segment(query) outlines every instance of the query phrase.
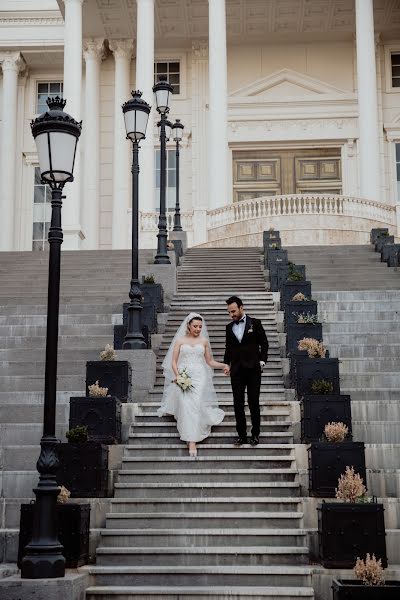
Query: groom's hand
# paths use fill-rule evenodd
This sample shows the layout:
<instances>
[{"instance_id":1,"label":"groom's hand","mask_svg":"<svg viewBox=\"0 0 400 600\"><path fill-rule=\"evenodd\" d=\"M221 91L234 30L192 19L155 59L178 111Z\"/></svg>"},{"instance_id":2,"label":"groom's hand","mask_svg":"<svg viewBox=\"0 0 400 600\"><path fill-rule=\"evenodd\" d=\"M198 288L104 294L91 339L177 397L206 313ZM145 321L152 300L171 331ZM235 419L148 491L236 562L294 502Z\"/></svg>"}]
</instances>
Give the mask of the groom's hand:
<instances>
[{"instance_id":1,"label":"groom's hand","mask_svg":"<svg viewBox=\"0 0 400 600\"><path fill-rule=\"evenodd\" d=\"M224 375L228 376L230 373L230 367L227 365L226 365L223 370Z\"/></svg>"}]
</instances>

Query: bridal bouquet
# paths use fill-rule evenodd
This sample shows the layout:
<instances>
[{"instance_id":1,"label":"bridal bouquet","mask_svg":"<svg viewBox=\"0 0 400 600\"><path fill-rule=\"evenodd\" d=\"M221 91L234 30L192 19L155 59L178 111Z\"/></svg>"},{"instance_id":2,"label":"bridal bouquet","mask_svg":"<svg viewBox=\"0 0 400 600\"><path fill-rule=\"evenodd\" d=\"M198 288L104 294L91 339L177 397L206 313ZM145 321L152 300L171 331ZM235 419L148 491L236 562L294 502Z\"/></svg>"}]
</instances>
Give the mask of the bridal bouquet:
<instances>
[{"instance_id":1,"label":"bridal bouquet","mask_svg":"<svg viewBox=\"0 0 400 600\"><path fill-rule=\"evenodd\" d=\"M192 382L192 380L186 369L182 369L179 373L175 381L176 384L180 387L183 392L193 389Z\"/></svg>"}]
</instances>

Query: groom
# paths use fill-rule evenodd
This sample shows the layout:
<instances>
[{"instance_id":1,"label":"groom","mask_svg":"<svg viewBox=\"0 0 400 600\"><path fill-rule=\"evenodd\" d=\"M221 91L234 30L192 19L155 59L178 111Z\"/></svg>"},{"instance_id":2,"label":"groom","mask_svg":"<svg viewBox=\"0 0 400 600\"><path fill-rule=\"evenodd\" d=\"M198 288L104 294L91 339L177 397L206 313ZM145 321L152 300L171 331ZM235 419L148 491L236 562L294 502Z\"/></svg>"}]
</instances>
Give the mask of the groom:
<instances>
[{"instance_id":1,"label":"groom","mask_svg":"<svg viewBox=\"0 0 400 600\"><path fill-rule=\"evenodd\" d=\"M237 431L239 436L234 443L238 446L248 443L245 412L245 392L247 387L248 404L250 410L252 425L252 436L250 440L250 445L255 446L259 443L260 425L260 413L259 400L262 370L266 363L268 351L268 341L263 327L260 320L246 315L244 309L242 300L236 296L231 296L226 302L232 322L226 326L226 341L224 361L228 366L224 371L226 375L230 374L232 387Z\"/></svg>"}]
</instances>

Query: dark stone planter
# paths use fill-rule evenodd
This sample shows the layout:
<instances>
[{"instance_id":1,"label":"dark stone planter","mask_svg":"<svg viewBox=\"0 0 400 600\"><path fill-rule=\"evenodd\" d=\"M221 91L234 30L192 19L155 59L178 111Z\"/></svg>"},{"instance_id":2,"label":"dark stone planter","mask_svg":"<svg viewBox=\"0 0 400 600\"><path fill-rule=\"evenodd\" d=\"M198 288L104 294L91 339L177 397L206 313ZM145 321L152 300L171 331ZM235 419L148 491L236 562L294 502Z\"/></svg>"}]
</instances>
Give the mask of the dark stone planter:
<instances>
[{"instance_id":1,"label":"dark stone planter","mask_svg":"<svg viewBox=\"0 0 400 600\"><path fill-rule=\"evenodd\" d=\"M108 388L108 393L112 396L116 396L122 402L127 402L130 395L131 385L131 364L127 361L103 361L88 361L86 364L86 394L88 397L88 386L93 384L98 380L100 386Z\"/></svg>"},{"instance_id":2,"label":"dark stone planter","mask_svg":"<svg viewBox=\"0 0 400 600\"><path fill-rule=\"evenodd\" d=\"M373 228L372 230L371 228L370 239L371 244L375 244L376 241L378 237L384 233L389 233L388 230L388 228Z\"/></svg>"},{"instance_id":3,"label":"dark stone planter","mask_svg":"<svg viewBox=\"0 0 400 600\"><path fill-rule=\"evenodd\" d=\"M301 293L305 295L309 300L311 297L311 281L285 281L282 285L280 290L281 294L281 310L284 311L287 303L292 301L292 299L297 293Z\"/></svg>"},{"instance_id":4,"label":"dark stone planter","mask_svg":"<svg viewBox=\"0 0 400 600\"><path fill-rule=\"evenodd\" d=\"M90 439L92 441L109 444L121 443L121 403L118 398L110 396L103 398L81 397L70 397L70 404L69 429L71 429L79 425L87 426Z\"/></svg>"},{"instance_id":5,"label":"dark stone planter","mask_svg":"<svg viewBox=\"0 0 400 600\"><path fill-rule=\"evenodd\" d=\"M288 353L298 350L298 343L301 339L306 338L313 338L322 341L322 323L314 324L306 324L292 323L286 326L286 349Z\"/></svg>"},{"instance_id":6,"label":"dark stone planter","mask_svg":"<svg viewBox=\"0 0 400 600\"><path fill-rule=\"evenodd\" d=\"M398 254L400 250L400 244L387 244L382 248L381 255L381 262L386 262L390 266L398 266Z\"/></svg>"},{"instance_id":7,"label":"dark stone planter","mask_svg":"<svg viewBox=\"0 0 400 600\"><path fill-rule=\"evenodd\" d=\"M66 560L66 568L76 568L88 563L89 551L90 513L90 504L78 504L69 502L65 504L57 504L58 537L63 547L63 554ZM32 537L35 502L29 504L21 504L18 556L18 566L20 569L22 559L25 554L24 550L26 546L30 541Z\"/></svg>"},{"instance_id":8,"label":"dark stone planter","mask_svg":"<svg viewBox=\"0 0 400 600\"><path fill-rule=\"evenodd\" d=\"M65 443L57 444L57 448L60 464L57 474L57 481L59 486L64 485L71 493L71 497L107 497L112 494L108 487L108 446L94 442L87 442L85 443Z\"/></svg>"},{"instance_id":9,"label":"dark stone planter","mask_svg":"<svg viewBox=\"0 0 400 600\"><path fill-rule=\"evenodd\" d=\"M266 262L268 263L269 262L268 257L270 252L273 252L277 250L281 250L282 249L282 245L280 237L275 239L272 239L265 242L263 246L263 250Z\"/></svg>"},{"instance_id":10,"label":"dark stone planter","mask_svg":"<svg viewBox=\"0 0 400 600\"><path fill-rule=\"evenodd\" d=\"M352 429L351 414L351 398L347 395L308 395L301 398L300 409L301 407L301 439L302 443L319 441L323 437L325 425L331 422L341 422L348 426L349 432L349 439L351 440Z\"/></svg>"},{"instance_id":11,"label":"dark stone planter","mask_svg":"<svg viewBox=\"0 0 400 600\"><path fill-rule=\"evenodd\" d=\"M371 586L363 584L363 582L358 580L336 580L334 579L332 583L333 596L333 600L399 600L400 596L400 581L393 580L391 581L385 581L385 584L381 586Z\"/></svg>"},{"instance_id":12,"label":"dark stone planter","mask_svg":"<svg viewBox=\"0 0 400 600\"><path fill-rule=\"evenodd\" d=\"M158 283L141 283L140 288L144 297L144 304L154 304L157 312L164 312L164 295L162 285Z\"/></svg>"},{"instance_id":13,"label":"dark stone planter","mask_svg":"<svg viewBox=\"0 0 400 600\"><path fill-rule=\"evenodd\" d=\"M313 395L311 387L314 380L326 380L332 383L333 386L332 395L340 395L339 362L337 358L309 358L306 353L303 356L299 351L290 355L294 363L291 368L292 382L295 387L298 397L309 395Z\"/></svg>"},{"instance_id":14,"label":"dark stone planter","mask_svg":"<svg viewBox=\"0 0 400 600\"><path fill-rule=\"evenodd\" d=\"M382 237L378 237L375 243L375 251L378 252L382 252L383 247L388 244L394 244L394 236L380 236Z\"/></svg>"},{"instance_id":15,"label":"dark stone planter","mask_svg":"<svg viewBox=\"0 0 400 600\"><path fill-rule=\"evenodd\" d=\"M269 242L269 241L279 239L280 241L280 231L274 231L276 230L272 231L264 231L263 234L263 245L264 245Z\"/></svg>"},{"instance_id":16,"label":"dark stone planter","mask_svg":"<svg viewBox=\"0 0 400 600\"><path fill-rule=\"evenodd\" d=\"M276 265L283 264L287 264L288 260L288 254L287 250L282 249L278 249L274 250L269 248L268 252L265 252L265 256L264 261L265 265L269 270L274 269L273 265L278 264Z\"/></svg>"},{"instance_id":17,"label":"dark stone planter","mask_svg":"<svg viewBox=\"0 0 400 600\"><path fill-rule=\"evenodd\" d=\"M355 503L329 502L319 505L318 513L319 562L326 568L353 568L358 557L365 558L367 553L382 559L382 564L386 569L387 563L384 516L384 509L382 504L370 503Z\"/></svg>"},{"instance_id":18,"label":"dark stone planter","mask_svg":"<svg viewBox=\"0 0 400 600\"><path fill-rule=\"evenodd\" d=\"M277 267L277 289L271 291L279 291L284 281L290 280L287 278L291 275L292 270L299 273L302 277L301 281L305 281L306 277L305 273L305 269L306 269L304 265L282 265L282 264Z\"/></svg>"},{"instance_id":19,"label":"dark stone planter","mask_svg":"<svg viewBox=\"0 0 400 600\"><path fill-rule=\"evenodd\" d=\"M285 306L284 319L285 329L292 324L297 323L297 318L293 313L309 313L316 316L318 309L317 301L311 300L305 301L299 301L287 302Z\"/></svg>"},{"instance_id":20,"label":"dark stone planter","mask_svg":"<svg viewBox=\"0 0 400 600\"><path fill-rule=\"evenodd\" d=\"M311 496L320 497L335 497L335 491L337 487L339 477L346 472L346 466L353 466L356 473L359 473L365 484L366 480L365 455L364 442L345 441L336 443L328 442L315 442L311 443L308 449L309 477L309 490Z\"/></svg>"}]
</instances>

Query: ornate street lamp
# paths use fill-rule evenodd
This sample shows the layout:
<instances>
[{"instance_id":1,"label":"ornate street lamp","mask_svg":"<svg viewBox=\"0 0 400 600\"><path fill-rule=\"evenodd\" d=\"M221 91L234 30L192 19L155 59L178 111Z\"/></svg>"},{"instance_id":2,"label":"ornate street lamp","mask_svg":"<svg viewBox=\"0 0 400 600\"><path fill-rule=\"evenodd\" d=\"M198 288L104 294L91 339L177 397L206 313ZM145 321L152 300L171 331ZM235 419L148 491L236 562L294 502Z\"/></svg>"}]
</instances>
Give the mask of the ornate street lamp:
<instances>
[{"instance_id":1,"label":"ornate street lamp","mask_svg":"<svg viewBox=\"0 0 400 600\"><path fill-rule=\"evenodd\" d=\"M141 97L143 92L137 91L133 91L131 99L122 106L127 137L132 141L133 154L132 163L132 242L131 278L129 296L130 302L128 309L128 320L127 333L123 345L123 349L143 349L147 347L142 331L141 322L142 300L142 294L139 282L139 239L138 226L139 204L139 144L145 137L151 107Z\"/></svg>"},{"instance_id":2,"label":"ornate street lamp","mask_svg":"<svg viewBox=\"0 0 400 600\"><path fill-rule=\"evenodd\" d=\"M157 109L160 115L161 119L159 123L160 135L160 210L158 228L159 231L157 236L158 240L156 257L153 264L170 264L170 260L167 251L167 240L168 234L167 230L166 209L166 143L167 139L166 134L166 124L167 120L166 116L169 111L169 102L173 87L166 81L166 77L161 76L159 82L153 86L153 90L156 99Z\"/></svg>"},{"instance_id":3,"label":"ornate street lamp","mask_svg":"<svg viewBox=\"0 0 400 600\"><path fill-rule=\"evenodd\" d=\"M179 161L180 153L180 143L183 137L183 131L184 127L179 118L174 122L172 129L173 140L175 141L176 145L176 200L174 218L174 224L173 231L182 231L180 209L180 203L179 192L180 182L179 178L180 172L180 165Z\"/></svg>"},{"instance_id":4,"label":"ornate street lamp","mask_svg":"<svg viewBox=\"0 0 400 600\"><path fill-rule=\"evenodd\" d=\"M26 553L21 564L21 577L34 579L63 577L65 573L65 559L62 553L63 548L57 537L56 504L59 491L56 479L56 475L59 464L55 445L60 442L55 437L57 377L59 308L60 272L60 258L63 235L61 223L62 191L65 184L73 179L73 174L77 145L81 132L81 123L76 122L71 116L64 112L66 101L56 97L47 99L49 110L30 123L37 148L42 182L49 185L51 189L51 222L48 236L49 248L49 265L45 375L43 433L40 444L41 450L37 465L39 476L38 486L33 490L36 497L32 539L26 547Z\"/></svg>"}]
</instances>

